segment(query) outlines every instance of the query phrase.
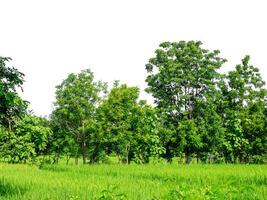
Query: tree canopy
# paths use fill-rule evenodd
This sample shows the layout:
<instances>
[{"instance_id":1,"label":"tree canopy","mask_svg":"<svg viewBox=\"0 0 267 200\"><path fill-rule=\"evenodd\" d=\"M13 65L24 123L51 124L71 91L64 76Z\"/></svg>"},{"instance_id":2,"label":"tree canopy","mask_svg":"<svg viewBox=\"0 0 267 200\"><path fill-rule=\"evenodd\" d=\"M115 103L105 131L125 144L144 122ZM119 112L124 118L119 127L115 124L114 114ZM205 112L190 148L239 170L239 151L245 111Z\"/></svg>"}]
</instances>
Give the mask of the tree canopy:
<instances>
[{"instance_id":1,"label":"tree canopy","mask_svg":"<svg viewBox=\"0 0 267 200\"><path fill-rule=\"evenodd\" d=\"M26 111L27 107L27 102L21 99L17 93L17 89L20 88L22 89L22 85L24 81L24 74L18 71L16 68L7 66L8 62L12 59L8 57L0 57L0 125L7 127L11 130L15 120L21 116Z\"/></svg>"},{"instance_id":2,"label":"tree canopy","mask_svg":"<svg viewBox=\"0 0 267 200\"><path fill-rule=\"evenodd\" d=\"M146 91L154 97L154 104L150 105L144 100L140 99L140 88L115 81L112 87L108 89L108 84L101 81L96 81L93 72L89 69L83 70L76 74L71 72L56 88L56 98L53 111L48 118L36 116L27 110L28 103L19 96L18 90L23 88L24 74L13 67L9 67L10 58L0 57L0 161L15 162L58 163L61 158L65 157L67 165L72 157L77 165L80 157L84 164L110 163L112 158L116 157L118 162L126 164L172 161L177 158L180 163L200 162L209 163L223 162L228 163L267 163L267 90L258 68L250 64L250 58L247 54L240 63L227 73L221 73L223 65L227 59L220 57L220 50L210 50L203 48L201 41L181 41L177 42L162 42L145 66L147 73L146 81L147 85Z\"/></svg>"}]
</instances>

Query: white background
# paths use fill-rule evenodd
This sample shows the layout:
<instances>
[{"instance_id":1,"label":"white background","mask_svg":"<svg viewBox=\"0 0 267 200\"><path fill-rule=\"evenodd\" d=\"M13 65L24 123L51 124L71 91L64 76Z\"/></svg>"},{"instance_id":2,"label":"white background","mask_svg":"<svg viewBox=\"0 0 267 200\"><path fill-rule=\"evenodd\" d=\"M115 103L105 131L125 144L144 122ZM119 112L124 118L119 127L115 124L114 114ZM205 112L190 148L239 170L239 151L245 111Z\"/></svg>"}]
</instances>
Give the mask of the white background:
<instances>
[{"instance_id":1,"label":"white background","mask_svg":"<svg viewBox=\"0 0 267 200\"><path fill-rule=\"evenodd\" d=\"M220 49L223 57L229 59L222 70L226 71L234 68L235 64L240 63L242 57L247 54L251 55L251 63L260 68L263 78L267 82L267 4L265 0L201 0L160 0L97 0L91 1L71 0L0 0L0 56L8 56L13 58L12 64L26 75L25 80L23 98L31 102L30 108L38 115L49 115L52 109L52 103L54 99L55 86L59 84L70 72L78 72L82 69L89 68L95 73L96 78L111 83L116 79L133 86L138 85L141 89L141 98L148 99L151 103L151 98L142 90L146 87L145 80L146 75L145 65L159 44L164 41L195 40L200 40L204 43L203 47L210 49Z\"/></svg>"}]
</instances>

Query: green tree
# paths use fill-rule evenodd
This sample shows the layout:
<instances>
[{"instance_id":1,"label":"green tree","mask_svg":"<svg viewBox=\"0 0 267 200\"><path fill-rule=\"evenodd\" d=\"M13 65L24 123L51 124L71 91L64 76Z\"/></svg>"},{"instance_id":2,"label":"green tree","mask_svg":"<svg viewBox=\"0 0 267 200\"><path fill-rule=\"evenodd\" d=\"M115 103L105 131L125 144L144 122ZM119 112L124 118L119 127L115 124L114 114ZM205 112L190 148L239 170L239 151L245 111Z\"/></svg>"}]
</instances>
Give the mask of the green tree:
<instances>
[{"instance_id":1,"label":"green tree","mask_svg":"<svg viewBox=\"0 0 267 200\"><path fill-rule=\"evenodd\" d=\"M198 134L200 135L202 143L201 147L197 153L197 160L199 161L200 159L205 162L222 161L223 155L222 148L223 150L223 144L225 140L225 129L222 117L219 113L221 113L220 107L222 99L221 91L218 89L212 91L212 94L206 95L204 100L198 101L197 110L198 115L195 120L195 122L198 128Z\"/></svg>"},{"instance_id":2,"label":"green tree","mask_svg":"<svg viewBox=\"0 0 267 200\"><path fill-rule=\"evenodd\" d=\"M117 81L111 90L106 100L105 99L98 109L99 117L99 123L101 128L103 147L106 149L107 153L115 152L123 163L128 163L133 160L139 163L145 163L149 162L149 156L158 157L164 150L161 144L157 129L157 118L155 110L144 101L138 101L139 93L139 89L136 87L129 87L125 84L120 85Z\"/></svg>"},{"instance_id":3,"label":"green tree","mask_svg":"<svg viewBox=\"0 0 267 200\"><path fill-rule=\"evenodd\" d=\"M9 131L11 131L12 127L17 119L26 112L27 106L27 102L21 99L18 94L17 92L17 88L21 88L22 90L22 85L24 81L24 74L20 72L16 69L13 67L8 67L7 64L11 59L12 58L4 57L0 57L0 125L5 126L3 127L9 128Z\"/></svg>"},{"instance_id":4,"label":"green tree","mask_svg":"<svg viewBox=\"0 0 267 200\"><path fill-rule=\"evenodd\" d=\"M45 119L35 116L26 115L16 124L15 131L16 135L19 136L26 136L30 138L30 142L34 144L34 149L37 156L43 155L45 151L47 146L48 140L51 134L51 128L44 124Z\"/></svg>"},{"instance_id":5,"label":"green tree","mask_svg":"<svg viewBox=\"0 0 267 200\"><path fill-rule=\"evenodd\" d=\"M153 107L147 104L146 101L142 100L138 102L137 112L135 114L134 119L133 117L134 122L132 122L135 126L133 127L135 132L135 142L132 149L135 162L140 163L148 163L151 157L152 158L160 158L161 155L165 153L165 149L161 140L160 135L160 131L159 127L160 125L156 111Z\"/></svg>"},{"instance_id":6,"label":"green tree","mask_svg":"<svg viewBox=\"0 0 267 200\"><path fill-rule=\"evenodd\" d=\"M101 128L103 133L103 138L104 146L108 147L108 151L114 151L118 156L122 162L129 163L130 151L133 145L134 139L134 126L133 122L135 115L137 111L137 101L139 94L139 89L136 87L129 87L126 85L119 85L118 82L115 82L114 87L110 92L106 100L105 99L99 108L99 120L101 124Z\"/></svg>"},{"instance_id":7,"label":"green tree","mask_svg":"<svg viewBox=\"0 0 267 200\"><path fill-rule=\"evenodd\" d=\"M51 132L50 128L43 125L42 122L43 119L35 116L25 115L21 120L17 122L12 131L0 129L0 157L7 159L11 162L19 162L34 161L37 156L43 155L44 152L47 146L49 136L50 136Z\"/></svg>"},{"instance_id":8,"label":"green tree","mask_svg":"<svg viewBox=\"0 0 267 200\"><path fill-rule=\"evenodd\" d=\"M101 100L101 93L105 92L106 84L99 81L95 83L93 73L89 69L81 71L79 74L70 74L60 85L56 87L56 100L54 114L60 127L65 127L67 130L66 134L70 132L75 141L78 145L83 158L83 163L85 164L87 159L88 143L90 137L95 131L95 119L96 109L99 104Z\"/></svg>"},{"instance_id":9,"label":"green tree","mask_svg":"<svg viewBox=\"0 0 267 200\"><path fill-rule=\"evenodd\" d=\"M161 115L165 118L164 123L168 129L171 129L170 141L167 142L166 153L171 154L165 156L170 158L176 153L171 151L179 149L185 153L188 158L194 153L197 153L198 149L202 146L199 141L200 136L197 136L199 132L195 130L195 118L202 118L199 112L199 105L211 98L214 92L216 92L216 84L220 76L220 75L217 71L226 60L219 57L219 50L211 51L201 48L201 42L197 41L188 41L190 42L181 41L176 43L165 42L160 44L160 48L155 51L155 57L151 58L146 66L148 74L146 81L148 85L147 92L151 93L155 99L155 103ZM190 130L183 136L185 130ZM182 141L187 139L190 141Z\"/></svg>"},{"instance_id":10,"label":"green tree","mask_svg":"<svg viewBox=\"0 0 267 200\"><path fill-rule=\"evenodd\" d=\"M58 163L59 159L63 156L66 156L66 164L68 164L70 160L71 157L77 157L80 155L76 155L79 153L79 145L68 128L62 125L62 120L61 118L57 118L56 112L53 112L50 117L49 124L50 127L52 131L52 135L49 139L49 144L47 150L47 155L49 155L49 160L47 160L51 163ZM51 162L51 154L53 159Z\"/></svg>"},{"instance_id":11,"label":"green tree","mask_svg":"<svg viewBox=\"0 0 267 200\"><path fill-rule=\"evenodd\" d=\"M5 160L12 163L17 162L21 162L32 161L36 156L35 150L34 149L34 145L31 141L31 138L27 135L17 135L15 132L4 129L0 129L0 157Z\"/></svg>"},{"instance_id":12,"label":"green tree","mask_svg":"<svg viewBox=\"0 0 267 200\"><path fill-rule=\"evenodd\" d=\"M249 64L250 56L246 56L242 59L242 63L236 66L235 70L230 71L226 76L221 87L224 99L226 103L224 103L224 112L222 112L227 130L226 139L227 144L225 150L228 156L227 160L232 162L238 159L243 162L253 155L257 155L259 156L266 155L266 128L265 123L266 115L265 111L267 104L267 91L264 87L265 83L262 79L260 74L259 69Z\"/></svg>"}]
</instances>

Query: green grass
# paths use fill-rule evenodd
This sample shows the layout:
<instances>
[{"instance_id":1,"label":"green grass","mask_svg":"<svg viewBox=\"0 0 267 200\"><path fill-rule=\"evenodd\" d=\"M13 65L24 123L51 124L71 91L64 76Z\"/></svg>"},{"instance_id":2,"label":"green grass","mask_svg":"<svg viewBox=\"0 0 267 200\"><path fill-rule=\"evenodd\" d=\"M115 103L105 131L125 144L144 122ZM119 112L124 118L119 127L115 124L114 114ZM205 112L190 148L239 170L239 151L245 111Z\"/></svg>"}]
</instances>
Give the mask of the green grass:
<instances>
[{"instance_id":1,"label":"green grass","mask_svg":"<svg viewBox=\"0 0 267 200\"><path fill-rule=\"evenodd\" d=\"M30 200L53 199L70 199L68 200L88 199L191 199L267 199L267 165L200 165L194 164L189 166L172 164L170 165L108 165L82 166L46 165L39 169L37 166L0 164L0 199L7 199L11 200L24 199Z\"/></svg>"}]
</instances>

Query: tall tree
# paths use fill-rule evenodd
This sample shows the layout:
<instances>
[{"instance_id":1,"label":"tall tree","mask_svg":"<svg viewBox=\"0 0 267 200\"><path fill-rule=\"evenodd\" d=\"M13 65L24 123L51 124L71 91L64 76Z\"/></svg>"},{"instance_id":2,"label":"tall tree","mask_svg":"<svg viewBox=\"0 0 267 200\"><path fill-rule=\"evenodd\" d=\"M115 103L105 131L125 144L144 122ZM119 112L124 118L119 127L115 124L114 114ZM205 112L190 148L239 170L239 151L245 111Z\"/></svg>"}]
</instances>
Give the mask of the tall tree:
<instances>
[{"instance_id":1,"label":"tall tree","mask_svg":"<svg viewBox=\"0 0 267 200\"><path fill-rule=\"evenodd\" d=\"M224 84L221 85L222 90L225 101L223 116L227 130L226 139L226 152L228 161L233 161L238 158L241 163L245 159L249 159L252 155L256 155L260 156L266 154L267 144L266 128L265 123L266 115L265 110L267 106L267 90L264 88L265 84L260 74L259 69L249 64L250 56L246 56L242 59L242 63L236 66L235 70L230 71L226 76L224 80Z\"/></svg>"},{"instance_id":2,"label":"tall tree","mask_svg":"<svg viewBox=\"0 0 267 200\"><path fill-rule=\"evenodd\" d=\"M11 61L11 58L5 57L0 57L0 125L1 125L7 128L11 131L12 127L14 124L17 118L18 118L26 112L27 106L27 102L21 99L17 93L17 89L20 88L22 89L22 85L24 81L24 74L20 72L16 69L13 67L9 67L8 68L7 63Z\"/></svg>"},{"instance_id":3,"label":"tall tree","mask_svg":"<svg viewBox=\"0 0 267 200\"><path fill-rule=\"evenodd\" d=\"M54 113L57 117L61 126L66 128L70 132L80 148L80 152L82 153L83 161L84 165L87 159L88 143L88 139L94 131L95 123L95 115L96 109L99 104L101 100L101 93L105 90L106 84L99 81L98 82L94 81L94 77L92 72L89 69L81 71L79 74L71 74L57 87L56 94L56 98L55 109Z\"/></svg>"},{"instance_id":4,"label":"tall tree","mask_svg":"<svg viewBox=\"0 0 267 200\"><path fill-rule=\"evenodd\" d=\"M152 94L155 99L155 103L161 114L166 116L165 124L170 127L168 128L174 129L172 139L173 142L168 142L168 144L172 143L174 146L173 150L178 145L181 152L185 152L188 161L190 161L189 157L194 153L202 146L195 126L197 117L201 117L198 111L199 104L208 100L207 96L211 96L216 89L216 83L220 75L217 71L226 60L219 57L219 50L211 51L201 48L201 42L197 41L181 42L165 42L160 44L160 48L155 51L155 57L151 58L146 66L148 74L146 81L148 85L147 91ZM190 130L185 134L184 136L185 130ZM185 147L185 140L187 145Z\"/></svg>"}]
</instances>

